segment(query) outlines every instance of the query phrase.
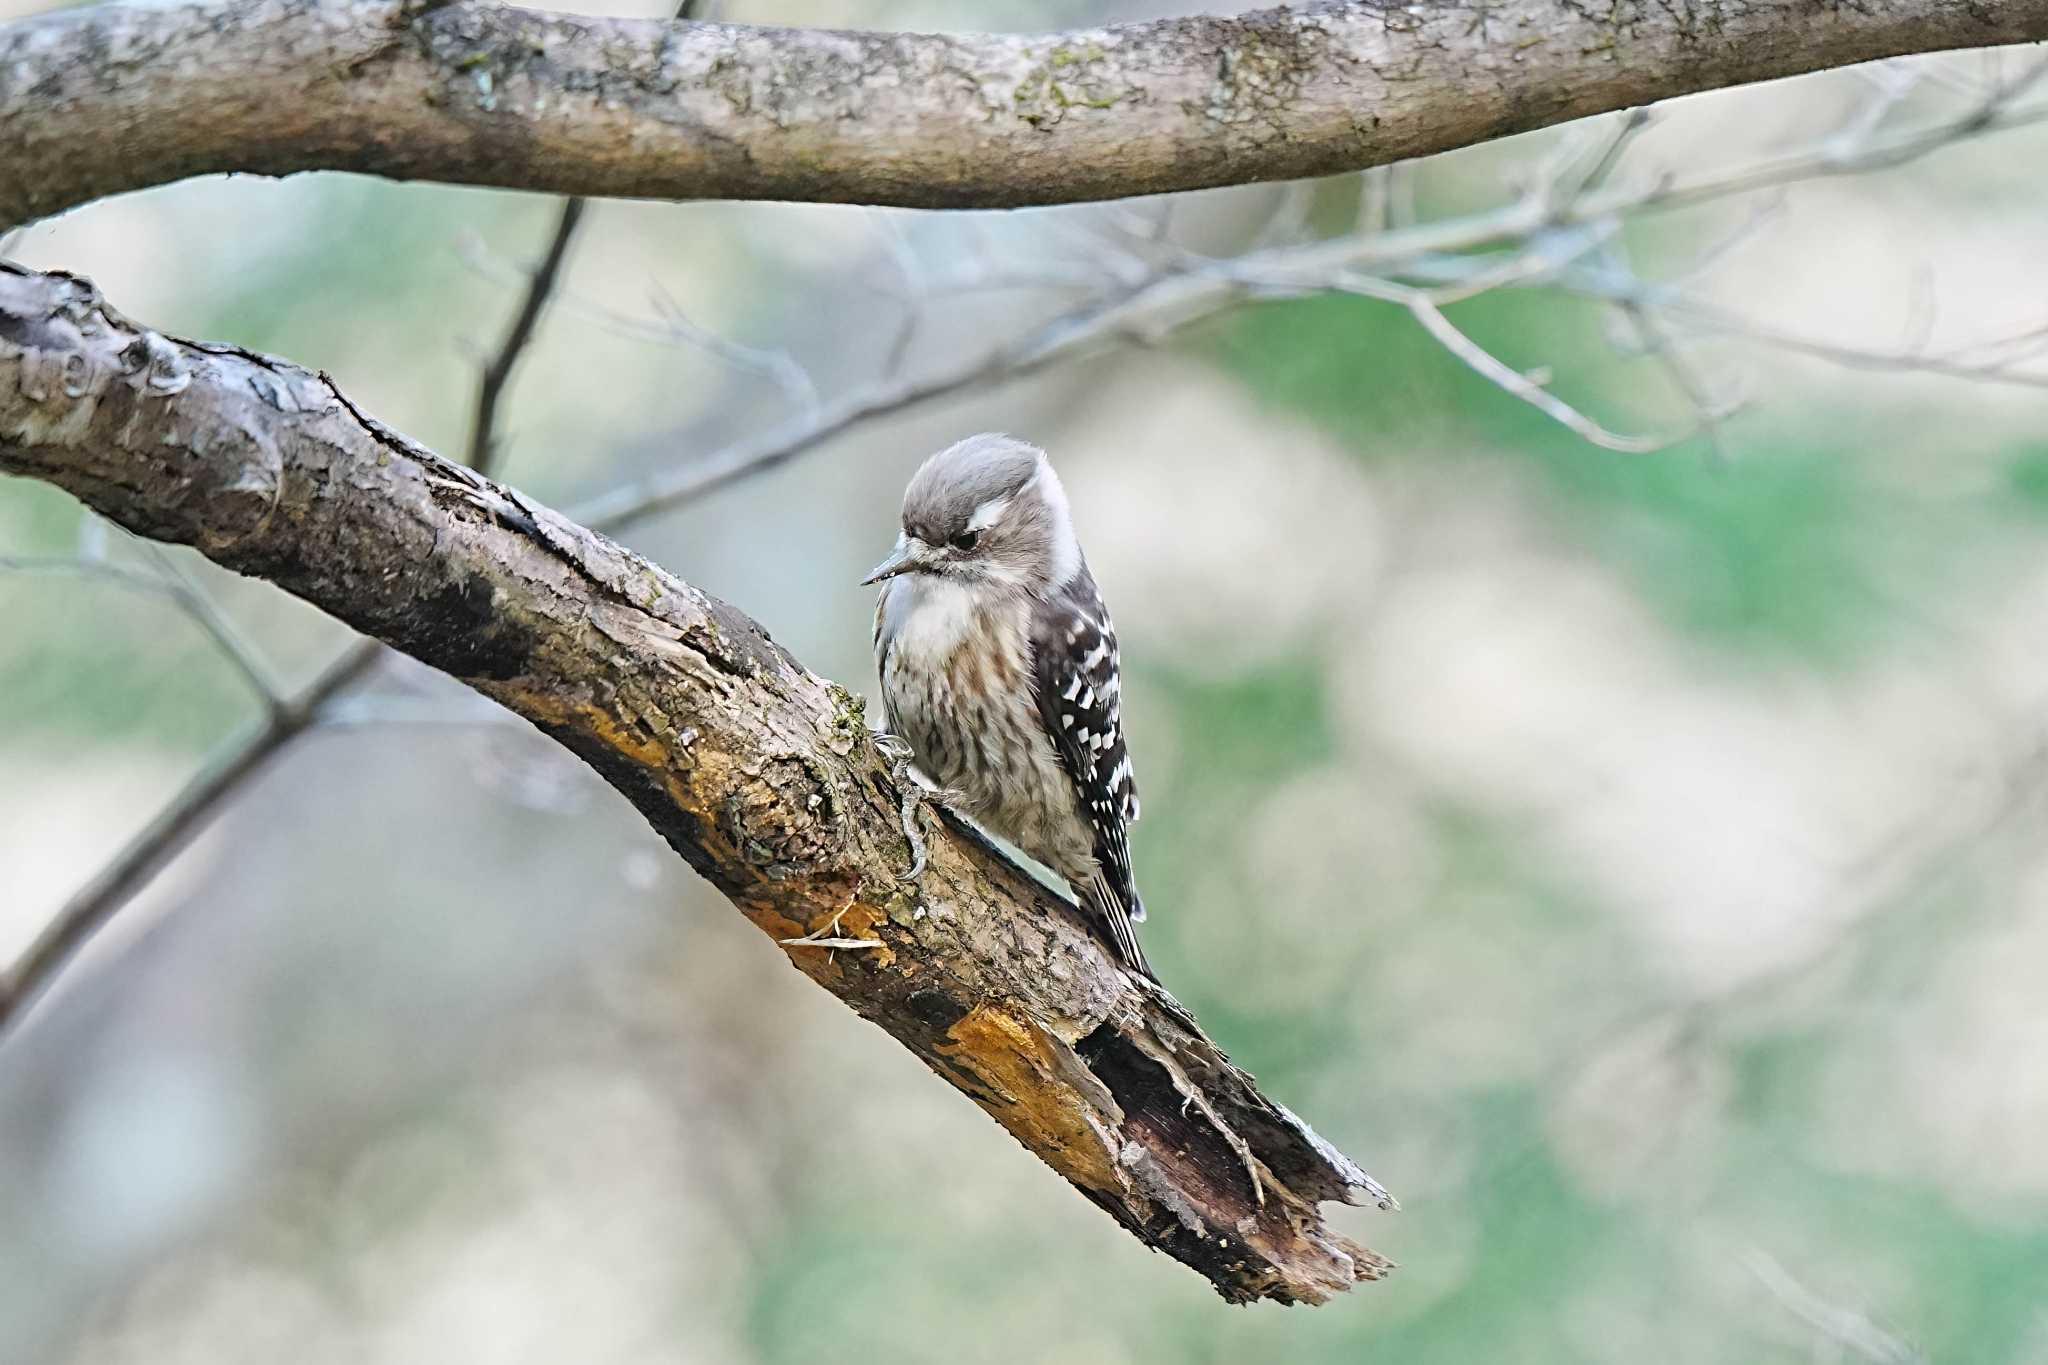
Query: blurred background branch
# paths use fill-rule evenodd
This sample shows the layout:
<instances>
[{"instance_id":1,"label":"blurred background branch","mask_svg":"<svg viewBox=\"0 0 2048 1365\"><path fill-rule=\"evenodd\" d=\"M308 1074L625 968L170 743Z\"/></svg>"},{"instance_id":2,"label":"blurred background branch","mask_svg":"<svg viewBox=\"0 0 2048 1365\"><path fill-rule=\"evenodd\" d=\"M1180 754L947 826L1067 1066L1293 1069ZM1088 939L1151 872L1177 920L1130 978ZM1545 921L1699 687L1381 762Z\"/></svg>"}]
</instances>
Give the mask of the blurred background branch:
<instances>
[{"instance_id":1,"label":"blurred background branch","mask_svg":"<svg viewBox=\"0 0 2048 1365\"><path fill-rule=\"evenodd\" d=\"M233 742L71 897L0 977L0 1031L9 1028L134 894L175 857L286 746L320 722L324 708L334 697L372 671L384 649L377 641L356 642L298 693L286 698L266 696L267 719L251 736Z\"/></svg>"},{"instance_id":2,"label":"blurred background branch","mask_svg":"<svg viewBox=\"0 0 2048 1365\"><path fill-rule=\"evenodd\" d=\"M1300 187L1282 193L1248 249L1219 257L1176 245L1164 235L1134 242L1112 222L1078 239L1076 255L1027 266L981 258L952 276L930 281L891 237L891 255L904 279L903 326L887 350L883 374L719 450L584 500L571 509L577 520L615 533L732 482L774 468L867 421L969 390L1028 376L1044 366L1119 343L1153 344L1239 305L1343 293L1407 308L1430 337L1483 378L1596 446L1634 455L1663 449L1717 428L1736 405L1682 374L1693 417L1678 431L1643 436L1611 431L1550 392L1544 379L1504 362L1452 325L1441 310L1500 289L1554 290L1609 304L1639 324L1637 345L1671 364L1698 333L1729 335L1857 367L1901 369L2031 388L2048 384L2048 372L2025 367L2048 349L2048 323L2008 337L1931 354L1924 345L1887 349L1790 336L1722 312L1683 293L1683 282L1739 243L1739 237L1713 242L1669 284L1640 278L1616 248L1627 224L1647 216L1822 179L1891 169L1937 150L2048 118L2048 103L2024 104L2048 65L2034 57L2019 76L1963 89L1968 107L1929 126L1896 131L1885 120L1921 77L1909 68L1877 84L1842 127L1802 153L1775 150L1751 164L1681 179L1659 171L1609 186L1631 140L1652 122L1652 110L1617 115L1593 164L1582 165L1586 134L1572 139L1511 202L1476 213L1390 229L1366 201L1345 233L1316 233L1302 216ZM902 375L902 357L931 312L980 290L1030 288L1084 293L1014 339L919 375ZM628 334L695 347L701 340L627 325ZM1753 214L1740 232L1751 233L1769 220Z\"/></svg>"}]
</instances>

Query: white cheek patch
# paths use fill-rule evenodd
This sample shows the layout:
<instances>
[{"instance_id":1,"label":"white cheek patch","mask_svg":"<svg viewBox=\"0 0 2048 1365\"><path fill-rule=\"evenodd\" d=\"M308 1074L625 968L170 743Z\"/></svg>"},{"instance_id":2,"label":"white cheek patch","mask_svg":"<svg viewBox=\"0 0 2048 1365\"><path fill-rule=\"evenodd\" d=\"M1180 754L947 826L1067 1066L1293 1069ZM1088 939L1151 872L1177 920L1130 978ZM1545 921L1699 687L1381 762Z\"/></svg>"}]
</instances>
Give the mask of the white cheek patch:
<instances>
[{"instance_id":1,"label":"white cheek patch","mask_svg":"<svg viewBox=\"0 0 2048 1365\"><path fill-rule=\"evenodd\" d=\"M1028 575L1019 568L991 561L982 561L976 565L975 571L982 580L1007 588L1022 588L1028 584Z\"/></svg>"},{"instance_id":2,"label":"white cheek patch","mask_svg":"<svg viewBox=\"0 0 2048 1365\"><path fill-rule=\"evenodd\" d=\"M986 530L997 522L1009 508L1013 495L1006 494L985 501L976 508L968 521L966 530L976 532Z\"/></svg>"}]
</instances>

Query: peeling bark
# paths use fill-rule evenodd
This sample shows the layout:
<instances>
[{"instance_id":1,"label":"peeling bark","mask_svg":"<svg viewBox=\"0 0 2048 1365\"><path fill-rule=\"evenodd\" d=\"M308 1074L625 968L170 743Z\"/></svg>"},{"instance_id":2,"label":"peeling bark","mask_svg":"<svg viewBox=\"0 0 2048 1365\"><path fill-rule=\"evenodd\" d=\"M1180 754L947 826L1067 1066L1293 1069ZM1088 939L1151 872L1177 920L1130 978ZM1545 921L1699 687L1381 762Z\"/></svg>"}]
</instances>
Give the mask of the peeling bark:
<instances>
[{"instance_id":1,"label":"peeling bark","mask_svg":"<svg viewBox=\"0 0 2048 1365\"><path fill-rule=\"evenodd\" d=\"M1326 1227L1319 1202L1390 1203L1383 1189L1236 1069L1170 996L1122 973L1076 912L960 824L931 839L931 869L916 890L895 880L909 858L888 776L853 694L807 671L747 616L512 490L436 456L361 414L324 376L236 348L175 341L116 314L84 280L0 265L0 471L50 481L136 533L195 546L221 565L270 581L492 697L559 740L627 796L676 851L782 948L800 970L897 1039L1143 1241L1200 1271L1226 1299L1318 1303L1391 1265ZM871 944L854 950L787 943L806 934Z\"/></svg>"},{"instance_id":2,"label":"peeling bark","mask_svg":"<svg viewBox=\"0 0 2048 1365\"><path fill-rule=\"evenodd\" d=\"M898 34L578 17L462 0L211 0L172 7L101 4L0 27L0 226L55 213L99 197L211 172L357 171L398 178L625 197L786 199L955 207L1065 202L1342 172L1696 91L1910 53L2048 39L2048 0L1894 0L1863 4L1795 0L1327 0L1230 17L1192 17L1039 36Z\"/></svg>"}]
</instances>

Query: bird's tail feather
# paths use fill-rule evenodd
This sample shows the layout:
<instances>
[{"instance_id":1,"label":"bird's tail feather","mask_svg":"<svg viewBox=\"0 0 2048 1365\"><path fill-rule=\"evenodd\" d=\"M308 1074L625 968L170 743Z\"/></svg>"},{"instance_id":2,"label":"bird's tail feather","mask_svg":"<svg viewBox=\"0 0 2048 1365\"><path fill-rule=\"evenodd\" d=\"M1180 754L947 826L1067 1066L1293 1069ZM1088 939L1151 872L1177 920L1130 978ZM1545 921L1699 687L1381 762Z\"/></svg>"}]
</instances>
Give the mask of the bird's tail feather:
<instances>
[{"instance_id":1,"label":"bird's tail feather","mask_svg":"<svg viewBox=\"0 0 2048 1365\"><path fill-rule=\"evenodd\" d=\"M1116 955L1127 968L1156 983L1158 978L1151 968L1137 939L1135 922L1142 917L1142 908L1132 912L1104 876L1098 875L1086 886L1083 898L1085 906L1104 927ZM1132 905L1138 904L1134 895Z\"/></svg>"}]
</instances>

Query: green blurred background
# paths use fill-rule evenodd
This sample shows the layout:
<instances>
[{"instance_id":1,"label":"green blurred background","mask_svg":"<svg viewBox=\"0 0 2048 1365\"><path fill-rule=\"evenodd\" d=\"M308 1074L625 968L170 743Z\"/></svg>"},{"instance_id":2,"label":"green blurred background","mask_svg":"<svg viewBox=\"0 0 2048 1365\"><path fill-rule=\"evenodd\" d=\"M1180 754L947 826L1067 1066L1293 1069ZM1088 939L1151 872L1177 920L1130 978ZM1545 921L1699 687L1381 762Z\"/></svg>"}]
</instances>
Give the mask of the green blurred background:
<instances>
[{"instance_id":1,"label":"green blurred background","mask_svg":"<svg viewBox=\"0 0 2048 1365\"><path fill-rule=\"evenodd\" d=\"M1340 296L1260 305L858 428L781 469L634 530L634 546L751 613L814 669L872 692L864 571L891 538L902 481L928 451L973 430L1009 429L1049 448L1121 630L1145 820L1134 837L1154 962L1237 1061L1402 1197L1404 1212L1336 1215L1402 1270L1322 1309L1228 1308L1187 1271L1145 1251L892 1043L817 990L671 856L626 804L530 730L418 667L394 665L261 778L0 1049L0 1357L37 1362L1339 1362L2048 1361L2048 706L2048 404L2039 388L1825 364L1739 335L1689 338L1688 359L1750 397L1718 434L1639 456L1597 450L1474 374L1394 306ZM597 205L510 406L505 477L558 507L786 418L789 395L699 347L648 343L603 315L658 319L655 289L723 337L790 352L827 397L877 372L894 341L896 260L948 271L1085 256L1118 231L1101 208L942 216L818 206ZM366 411L446 452L462 448L477 368L553 218L544 198L305 177L197 182L95 205L30 231L15 257L92 276L132 316L327 369ZM258 710L230 665L162 602L88 579L0 573L0 944L9 954ZM1703 296L1771 325L1883 350L1931 325L1934 348L2038 327L2048 291L2038 133L2018 129L1883 174L1794 185L1770 222L1696 281ZM1454 307L1470 335L1617 428L1681 430L1692 410L1657 359L1616 348L1600 306L1529 288ZM1869 89L1839 74L1684 102L1632 147L1623 173L1737 164L1826 135ZM744 1L730 19L907 27L1045 27L1162 8ZM348 637L313 611L178 553L285 680L303 680ZM905 363L912 374L1019 332L1062 300L1045 289L939 294ZM1425 219L1501 202L1560 132L1423 163L1407 182ZM60 493L0 482L0 556L70 555L101 536ZM1625 242L1644 275L1682 271L1755 204L1741 200L1630 225ZM1175 239L1242 248L1274 191L1188 196ZM1345 232L1356 182L1318 188L1315 229ZM1930 100L1983 73L1969 55L1941 60Z\"/></svg>"}]
</instances>

